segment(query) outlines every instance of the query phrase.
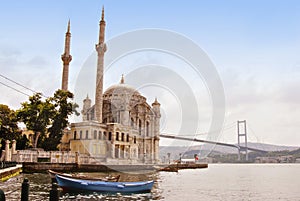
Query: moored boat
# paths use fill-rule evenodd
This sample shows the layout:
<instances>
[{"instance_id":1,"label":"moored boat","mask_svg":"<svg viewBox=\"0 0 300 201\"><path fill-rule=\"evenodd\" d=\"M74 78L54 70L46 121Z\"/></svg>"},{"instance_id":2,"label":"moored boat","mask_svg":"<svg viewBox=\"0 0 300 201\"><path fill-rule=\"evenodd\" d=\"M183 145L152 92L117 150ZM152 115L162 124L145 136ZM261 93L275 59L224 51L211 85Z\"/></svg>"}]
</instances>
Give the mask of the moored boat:
<instances>
[{"instance_id":1,"label":"moored boat","mask_svg":"<svg viewBox=\"0 0 300 201\"><path fill-rule=\"evenodd\" d=\"M77 191L83 192L81 191L87 192L85 191L99 192L120 193L133 193L150 192L153 186L154 182L155 181L151 181L129 182L118 182L102 181L88 180L72 178L67 177L59 175L55 176L59 186L65 191L74 191L79 192Z\"/></svg>"},{"instance_id":2,"label":"moored boat","mask_svg":"<svg viewBox=\"0 0 300 201\"><path fill-rule=\"evenodd\" d=\"M105 181L116 181L117 183L118 179L119 181L120 175L114 176L108 176L103 178L99 178L91 177L84 175L79 175L57 172L52 170L48 170L48 172L50 176L51 179L55 179L55 175L58 175L70 178L80 179L93 180L100 181L98 180Z\"/></svg>"}]
</instances>

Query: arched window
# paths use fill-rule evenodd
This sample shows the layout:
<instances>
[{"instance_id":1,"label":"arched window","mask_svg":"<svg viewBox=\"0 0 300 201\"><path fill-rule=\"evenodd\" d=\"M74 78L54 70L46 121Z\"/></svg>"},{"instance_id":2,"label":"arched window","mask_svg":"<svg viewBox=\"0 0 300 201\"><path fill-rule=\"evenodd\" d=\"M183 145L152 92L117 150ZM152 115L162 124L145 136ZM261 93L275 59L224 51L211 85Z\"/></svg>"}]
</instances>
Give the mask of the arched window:
<instances>
[{"instance_id":1,"label":"arched window","mask_svg":"<svg viewBox=\"0 0 300 201\"><path fill-rule=\"evenodd\" d=\"M97 132L98 131L94 130L94 139L97 139Z\"/></svg>"},{"instance_id":2,"label":"arched window","mask_svg":"<svg viewBox=\"0 0 300 201\"><path fill-rule=\"evenodd\" d=\"M77 134L76 130L75 132L74 130L74 140L76 140Z\"/></svg>"},{"instance_id":3,"label":"arched window","mask_svg":"<svg viewBox=\"0 0 300 201\"><path fill-rule=\"evenodd\" d=\"M101 140L102 140L102 132L100 130L98 133L98 139Z\"/></svg>"},{"instance_id":4,"label":"arched window","mask_svg":"<svg viewBox=\"0 0 300 201\"><path fill-rule=\"evenodd\" d=\"M116 141L119 141L119 132L116 132Z\"/></svg>"},{"instance_id":5,"label":"arched window","mask_svg":"<svg viewBox=\"0 0 300 201\"><path fill-rule=\"evenodd\" d=\"M112 134L113 133L109 132L108 140L111 141L112 139Z\"/></svg>"},{"instance_id":6,"label":"arched window","mask_svg":"<svg viewBox=\"0 0 300 201\"><path fill-rule=\"evenodd\" d=\"M142 124L140 118L139 120L139 135L143 134L142 133Z\"/></svg>"},{"instance_id":7,"label":"arched window","mask_svg":"<svg viewBox=\"0 0 300 201\"><path fill-rule=\"evenodd\" d=\"M127 138L126 141L129 142L129 134L127 134Z\"/></svg>"},{"instance_id":8,"label":"arched window","mask_svg":"<svg viewBox=\"0 0 300 201\"><path fill-rule=\"evenodd\" d=\"M123 132L121 135L121 141L125 141L124 140L125 136L124 138L125 134Z\"/></svg>"},{"instance_id":9,"label":"arched window","mask_svg":"<svg viewBox=\"0 0 300 201\"><path fill-rule=\"evenodd\" d=\"M149 122L147 120L146 125L146 135L148 138L149 134Z\"/></svg>"},{"instance_id":10,"label":"arched window","mask_svg":"<svg viewBox=\"0 0 300 201\"><path fill-rule=\"evenodd\" d=\"M131 118L131 127L134 127L134 120L135 119Z\"/></svg>"},{"instance_id":11,"label":"arched window","mask_svg":"<svg viewBox=\"0 0 300 201\"><path fill-rule=\"evenodd\" d=\"M105 130L103 133L103 139L106 140L107 140L107 134Z\"/></svg>"}]
</instances>

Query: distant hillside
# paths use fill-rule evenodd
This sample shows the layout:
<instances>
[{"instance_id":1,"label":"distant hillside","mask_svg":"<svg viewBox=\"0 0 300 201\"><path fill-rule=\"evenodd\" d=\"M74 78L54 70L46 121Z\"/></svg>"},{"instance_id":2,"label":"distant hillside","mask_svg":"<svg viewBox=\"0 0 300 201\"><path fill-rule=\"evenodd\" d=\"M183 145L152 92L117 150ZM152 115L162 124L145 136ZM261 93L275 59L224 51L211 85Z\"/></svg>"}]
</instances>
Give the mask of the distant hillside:
<instances>
[{"instance_id":1,"label":"distant hillside","mask_svg":"<svg viewBox=\"0 0 300 201\"><path fill-rule=\"evenodd\" d=\"M297 146L286 146L276 145L260 143L253 143L249 142L248 145L248 147L255 148L267 151L284 151L284 150L288 151L292 151L300 148L300 146L296 147Z\"/></svg>"},{"instance_id":2,"label":"distant hillside","mask_svg":"<svg viewBox=\"0 0 300 201\"><path fill-rule=\"evenodd\" d=\"M191 154L192 153L197 153L206 152L202 154L205 155L211 151L227 154L233 153L237 153L237 149L230 147L220 146L218 145L216 146L204 144L205 145L200 145L188 147L178 146L160 146L160 157L162 158L167 156L167 153L171 153L171 159L175 159L179 158L179 154L187 153ZM282 151L286 150L289 151L293 151L299 149L300 147L290 146L273 145L269 144L260 143L256 143L248 142L248 147L259 149L270 152L273 151Z\"/></svg>"}]
</instances>

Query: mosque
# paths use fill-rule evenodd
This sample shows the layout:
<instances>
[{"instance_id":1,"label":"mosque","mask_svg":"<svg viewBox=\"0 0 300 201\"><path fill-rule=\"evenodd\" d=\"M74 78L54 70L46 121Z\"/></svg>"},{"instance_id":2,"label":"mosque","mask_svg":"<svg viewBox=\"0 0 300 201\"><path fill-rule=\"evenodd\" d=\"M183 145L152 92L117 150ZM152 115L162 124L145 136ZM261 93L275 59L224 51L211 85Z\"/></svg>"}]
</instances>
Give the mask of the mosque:
<instances>
[{"instance_id":1,"label":"mosque","mask_svg":"<svg viewBox=\"0 0 300 201\"><path fill-rule=\"evenodd\" d=\"M100 161L113 164L118 163L146 163L150 164L157 163L159 159L159 150L160 120L161 116L160 111L160 103L156 100L150 105L147 103L146 98L139 93L136 89L126 84L123 75L119 83L110 87L103 92L104 66L104 55L107 48L105 42L105 31L106 23L104 19L104 9L103 7L100 23L99 40L96 45L97 57L97 71L95 72L96 80L95 99L93 105L91 99L87 96L83 101L83 107L81 111L82 121L70 124L71 129L65 133L61 141L61 151L67 151L76 152L80 154L88 154ZM63 62L62 90L68 90L68 83L69 65L72 59L70 52L70 41L71 37L70 28L70 23L69 21L65 39L65 48L64 53L61 57Z\"/></svg>"}]
</instances>

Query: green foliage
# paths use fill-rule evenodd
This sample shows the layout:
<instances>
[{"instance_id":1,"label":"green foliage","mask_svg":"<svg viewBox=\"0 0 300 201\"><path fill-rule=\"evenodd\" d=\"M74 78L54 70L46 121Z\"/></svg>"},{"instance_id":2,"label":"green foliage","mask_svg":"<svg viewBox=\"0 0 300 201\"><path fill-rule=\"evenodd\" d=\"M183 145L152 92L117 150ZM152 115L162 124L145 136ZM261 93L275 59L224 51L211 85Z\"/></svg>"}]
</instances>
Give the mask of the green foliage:
<instances>
[{"instance_id":1,"label":"green foliage","mask_svg":"<svg viewBox=\"0 0 300 201\"><path fill-rule=\"evenodd\" d=\"M0 104L0 138L6 139L9 140L13 140L16 134L19 134L19 130L17 125L17 121L15 113L16 112L12 110L6 105Z\"/></svg>"},{"instance_id":2,"label":"green foliage","mask_svg":"<svg viewBox=\"0 0 300 201\"><path fill-rule=\"evenodd\" d=\"M43 148L46 150L56 150L59 143L63 135L63 129L66 128L69 123L68 120L68 116L72 114L74 112L73 108L73 104L70 100L74 99L73 98L73 94L72 93L68 91L59 90L57 91L56 91L53 97L49 98L49 99L54 106L55 108L55 113L52 119L52 124L51 126L48 130L49 134L49 138L43 143Z\"/></svg>"},{"instance_id":3,"label":"green foliage","mask_svg":"<svg viewBox=\"0 0 300 201\"><path fill-rule=\"evenodd\" d=\"M40 93L38 93L28 98L30 102L25 102L21 104L21 108L17 112L17 116L20 121L24 122L28 130L32 130L34 133L34 138L33 147L37 149L37 144L39 137L45 135L47 127L49 126L54 115L54 110L55 108L53 104L52 105L48 99L44 101L43 101Z\"/></svg>"},{"instance_id":4,"label":"green foliage","mask_svg":"<svg viewBox=\"0 0 300 201\"><path fill-rule=\"evenodd\" d=\"M22 139L21 131L19 129L17 124L18 124L16 113L15 111L10 109L7 105L0 104L0 133L1 149L4 149L5 147L5 141L8 140L13 141L11 140L16 140L18 147L18 144ZM28 147L27 146L25 142L25 144L19 144L19 147L23 149Z\"/></svg>"},{"instance_id":5,"label":"green foliage","mask_svg":"<svg viewBox=\"0 0 300 201\"><path fill-rule=\"evenodd\" d=\"M34 138L33 147L35 148L40 147L46 150L57 150L57 147L62 137L63 133L63 129L66 128L69 123L68 116L74 113L78 115L76 109L78 105L72 103L73 95L70 91L57 90L53 96L44 100L43 101L40 92L30 97L29 98L29 102L22 103L22 107L17 112L17 116L20 121L24 122L28 130L32 130L34 133ZM49 133L49 136L45 135Z\"/></svg>"},{"instance_id":6,"label":"green foliage","mask_svg":"<svg viewBox=\"0 0 300 201\"><path fill-rule=\"evenodd\" d=\"M18 150L22 150L28 148L29 148L30 144L29 146L29 141L26 136L27 135L23 135L22 137L16 140L16 149Z\"/></svg>"}]
</instances>

